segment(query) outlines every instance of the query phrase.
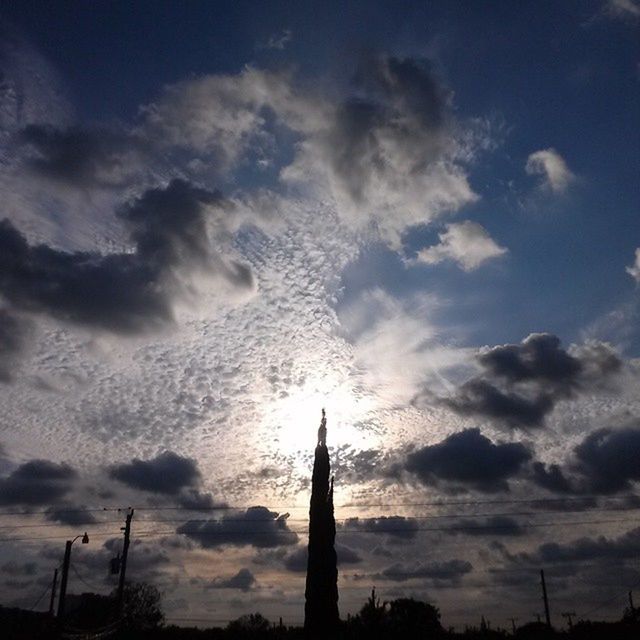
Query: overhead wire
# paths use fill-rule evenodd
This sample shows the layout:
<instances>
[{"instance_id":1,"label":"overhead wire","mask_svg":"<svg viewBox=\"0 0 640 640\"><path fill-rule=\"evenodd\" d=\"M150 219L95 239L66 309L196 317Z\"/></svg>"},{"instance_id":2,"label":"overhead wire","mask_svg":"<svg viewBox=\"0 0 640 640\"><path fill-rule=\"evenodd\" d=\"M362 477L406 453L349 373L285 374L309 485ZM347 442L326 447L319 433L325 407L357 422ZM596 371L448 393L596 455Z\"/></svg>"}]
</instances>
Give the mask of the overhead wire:
<instances>
[{"instance_id":1,"label":"overhead wire","mask_svg":"<svg viewBox=\"0 0 640 640\"><path fill-rule=\"evenodd\" d=\"M595 612L601 609L611 603L627 595L629 591L640 585L640 579L631 585L626 588L624 593L620 593L599 603L599 604L591 608L579 616L577 617L583 619Z\"/></svg>"},{"instance_id":2,"label":"overhead wire","mask_svg":"<svg viewBox=\"0 0 640 640\"><path fill-rule=\"evenodd\" d=\"M374 507L415 507L436 506L440 507L464 505L515 504L522 503L537 504L554 503L561 504L575 502L584 502L590 500L596 500L603 502L626 500L629 496L605 497L594 495L556 498L523 498L480 500L443 500L419 502L363 502L336 504L335 509ZM135 506L136 512L169 510L174 511L242 511L257 505L241 506L219 505L205 507L165 506L153 506ZM93 507L56 510L56 513L92 513L109 511L124 512L130 507L122 507L108 506L106 507ZM0 511L0 517L22 515L22 516L51 514L50 508L42 510ZM293 505L281 505L271 508L278 511L294 509L308 509L308 504L295 504Z\"/></svg>"},{"instance_id":3,"label":"overhead wire","mask_svg":"<svg viewBox=\"0 0 640 640\"><path fill-rule=\"evenodd\" d=\"M442 531L491 530L513 529L513 523L502 525L476 525L425 527L377 527L365 526L352 529L337 527L337 533L389 533L431 531ZM163 536L181 534L202 536L206 535L241 536L285 534L289 533L302 534L306 533L307 529L288 529L253 530L249 529L224 531L205 531L197 529L188 531L168 530L156 531L148 530L137 531L133 537ZM541 523L529 523L519 524L523 528L529 528L594 525L619 523L634 524L640 524L639 520L619 519L602 519L600 520L564 520ZM69 536L29 536L13 538L0 538L0 542L30 541L64 539ZM114 535L120 535L120 532L106 532L94 531L93 535L106 537ZM270 525L278 520L258 520L263 524Z\"/></svg>"},{"instance_id":4,"label":"overhead wire","mask_svg":"<svg viewBox=\"0 0 640 640\"><path fill-rule=\"evenodd\" d=\"M84 584L90 588L99 591L105 588L105 586L100 587L87 581L78 571L73 562L71 561L70 566L77 578Z\"/></svg>"},{"instance_id":5,"label":"overhead wire","mask_svg":"<svg viewBox=\"0 0 640 640\"><path fill-rule=\"evenodd\" d=\"M337 534L346 533L354 534L381 533L395 534L428 531L462 532L473 530L488 532L513 528L513 524L493 524L473 526L468 524L463 526L403 527L365 526L352 529L345 527L338 527ZM134 533L134 538L164 537L173 535L250 537L256 535L277 535L283 533L304 534L307 530L287 529L278 529L265 531L247 530L230 531L172 530L143 530ZM534 517L547 514L561 514L554 510L550 511L459 513L437 514L406 516L409 520L423 520L447 518L514 517ZM602 519L598 520L561 520L552 522L516 523L518 527L525 529L543 527L596 525L620 523L633 524L639 521L627 519ZM452 501L433 503L394 503L399 506L437 506L464 505L567 502L567 499L529 500ZM39 536L5 539L1 541L33 541L63 539L68 536ZM639 508L635 506L589 509L588 512L625 511L633 511ZM224 522L257 522L269 525L275 520L224 518ZM185 521L181 520L141 518L139 523L159 524ZM606 600L581 615L585 617L621 597L617 595ZM202 511L183 508L143 507L135 511L162 511L167 510ZM102 508L70 510L76 512L119 511L123 512L127 509ZM104 538L119 536L120 531L94 532L93 536ZM100 589L81 576L73 563L72 568L79 580L92 589ZM533 570L538 567L515 567L511 569L487 569L491 572ZM56 523L43 523L34 525L19 525L4 528L25 528L43 526L63 526ZM31 609L36 608L49 589L47 586ZM95 523L95 525L117 523L121 520L112 520ZM380 519L385 516L367 516L361 520ZM611 498L600 501L606 504L623 498ZM582 512L584 509L565 510L561 513ZM349 522L351 518L341 518L336 522ZM302 519L288 519L287 522L302 522ZM241 511L242 507L228 509ZM206 511L219 510L208 507ZM380 503L371 506L382 506ZM196 621L195 617L188 620ZM6 512L0 515L10 515ZM34 511L27 514L34 515ZM569 564L576 564L575 560ZM361 588L354 585L354 589ZM179 618L168 617L175 620Z\"/></svg>"},{"instance_id":6,"label":"overhead wire","mask_svg":"<svg viewBox=\"0 0 640 640\"><path fill-rule=\"evenodd\" d=\"M462 512L442 514L406 515L397 514L391 515L369 515L361 517L362 521L377 520L387 520L395 518L403 518L409 520L421 520L455 518L508 517L531 517L541 515L559 514L555 509L546 511L527 511L523 512L517 511L491 512ZM580 513L586 511L590 513L623 512L640 510L640 506L625 506L591 509L563 509L562 513ZM0 526L0 531L31 528L42 528L72 526L79 526L56 522L10 525ZM161 519L143 518L138 518L136 522L153 523L170 523L185 522L185 518L174 519L166 518ZM223 522L268 522L273 521L263 518L234 518L224 517ZM84 523L80 526L90 527L98 525L118 523L122 520L104 520L91 523ZM287 518L285 522L308 522L308 518ZM336 523L350 521L353 517L335 518ZM210 520L190 518L189 522L206 522Z\"/></svg>"},{"instance_id":7,"label":"overhead wire","mask_svg":"<svg viewBox=\"0 0 640 640\"><path fill-rule=\"evenodd\" d=\"M423 531L439 531L492 530L511 529L513 525L477 525L479 526L421 527L363 527L354 529L338 528L336 533L389 533ZM161 535L178 533L188 535L239 535L243 536L256 534L265 535L271 535L281 533L306 533L306 530L276 530L265 531L209 531L195 530L191 531L149 532L142 531L137 533L138 538L148 533L152 535ZM528 523L522 528L552 527L566 525L572 526L594 524L626 523L630 521L617 519L607 519L603 520L569 521L538 523ZM633 521L639 523L640 521Z\"/></svg>"},{"instance_id":8,"label":"overhead wire","mask_svg":"<svg viewBox=\"0 0 640 640\"><path fill-rule=\"evenodd\" d=\"M33 611L38 605L47 592L49 592L50 588L51 588L50 585L47 585L32 607L31 606L30 611Z\"/></svg>"}]
</instances>

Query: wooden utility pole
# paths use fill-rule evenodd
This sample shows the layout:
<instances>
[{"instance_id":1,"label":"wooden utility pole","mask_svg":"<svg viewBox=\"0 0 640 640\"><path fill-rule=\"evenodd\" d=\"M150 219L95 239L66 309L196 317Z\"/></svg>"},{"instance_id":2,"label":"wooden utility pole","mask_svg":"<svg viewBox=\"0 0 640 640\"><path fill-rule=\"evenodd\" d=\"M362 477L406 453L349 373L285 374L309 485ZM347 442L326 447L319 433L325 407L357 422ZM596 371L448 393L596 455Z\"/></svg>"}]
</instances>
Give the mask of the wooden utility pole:
<instances>
[{"instance_id":1,"label":"wooden utility pole","mask_svg":"<svg viewBox=\"0 0 640 640\"><path fill-rule=\"evenodd\" d=\"M516 633L516 621L519 619L511 617L513 618L509 618L509 621L510 619L512 626L512 630L514 636Z\"/></svg>"},{"instance_id":2,"label":"wooden utility pole","mask_svg":"<svg viewBox=\"0 0 640 640\"><path fill-rule=\"evenodd\" d=\"M571 630L573 625L572 623L572 619L576 616L576 612L565 612L561 613L561 616L568 619L568 624L569 630Z\"/></svg>"},{"instance_id":3,"label":"wooden utility pole","mask_svg":"<svg viewBox=\"0 0 640 640\"><path fill-rule=\"evenodd\" d=\"M72 540L66 541L65 552L62 569L62 573L59 598L57 616L61 621L64 614L64 610L69 567L72 542Z\"/></svg>"},{"instance_id":4,"label":"wooden utility pole","mask_svg":"<svg viewBox=\"0 0 640 640\"><path fill-rule=\"evenodd\" d=\"M54 615L54 608L55 598L57 586L58 572L58 568L54 569L54 574L52 584L50 600L49 610L49 614L52 618Z\"/></svg>"},{"instance_id":5,"label":"wooden utility pole","mask_svg":"<svg viewBox=\"0 0 640 640\"><path fill-rule=\"evenodd\" d=\"M125 527L121 527L121 530L124 531L124 540L122 556L121 560L119 581L116 602L118 615L121 615L122 611L124 590L128 552L130 541L131 521L134 513L134 509L130 508L125 520Z\"/></svg>"},{"instance_id":6,"label":"wooden utility pole","mask_svg":"<svg viewBox=\"0 0 640 640\"><path fill-rule=\"evenodd\" d=\"M632 614L633 614L635 610L634 605L632 592L631 589L628 593L628 597L630 609Z\"/></svg>"},{"instance_id":7,"label":"wooden utility pole","mask_svg":"<svg viewBox=\"0 0 640 640\"><path fill-rule=\"evenodd\" d=\"M545 610L546 623L547 627L551 628L551 624L549 607L546 586L544 574L544 570L540 570L541 579L541 583L543 599Z\"/></svg>"},{"instance_id":8,"label":"wooden utility pole","mask_svg":"<svg viewBox=\"0 0 640 640\"><path fill-rule=\"evenodd\" d=\"M66 542L64 559L63 561L62 572L57 615L60 620L62 620L64 613L66 593L70 561L71 549L73 544L78 538L82 538L82 544L89 544L89 537L85 531L84 535L79 535L72 539Z\"/></svg>"}]
</instances>

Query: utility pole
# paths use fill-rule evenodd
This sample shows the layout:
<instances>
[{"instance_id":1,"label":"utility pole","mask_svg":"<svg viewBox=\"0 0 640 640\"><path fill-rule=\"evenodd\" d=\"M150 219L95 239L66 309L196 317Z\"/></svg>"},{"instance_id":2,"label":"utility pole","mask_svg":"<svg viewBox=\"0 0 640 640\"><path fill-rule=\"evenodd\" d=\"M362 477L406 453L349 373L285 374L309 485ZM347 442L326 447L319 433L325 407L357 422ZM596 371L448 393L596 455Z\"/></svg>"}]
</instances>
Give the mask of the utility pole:
<instances>
[{"instance_id":1,"label":"utility pole","mask_svg":"<svg viewBox=\"0 0 640 640\"><path fill-rule=\"evenodd\" d=\"M551 624L549 607L546 586L544 574L544 570L540 570L541 580L542 592L545 610L546 624L548 628L551 628Z\"/></svg>"},{"instance_id":2,"label":"utility pole","mask_svg":"<svg viewBox=\"0 0 640 640\"><path fill-rule=\"evenodd\" d=\"M59 620L62 620L64 613L64 609L69 567L72 542L73 541L69 540L66 543L64 559L63 562L62 573L60 590L57 616Z\"/></svg>"},{"instance_id":3,"label":"utility pole","mask_svg":"<svg viewBox=\"0 0 640 640\"><path fill-rule=\"evenodd\" d=\"M561 616L568 619L568 624L569 630L571 630L573 625L572 622L572 618L576 616L576 612L565 612L561 613Z\"/></svg>"},{"instance_id":4,"label":"utility pole","mask_svg":"<svg viewBox=\"0 0 640 640\"><path fill-rule=\"evenodd\" d=\"M512 626L512 630L514 636L516 633L516 621L519 619L511 617L513 618L509 618L509 621L510 619Z\"/></svg>"},{"instance_id":5,"label":"utility pole","mask_svg":"<svg viewBox=\"0 0 640 640\"><path fill-rule=\"evenodd\" d=\"M630 609L632 614L633 614L635 610L634 605L632 591L629 591L628 593L628 597Z\"/></svg>"},{"instance_id":6,"label":"utility pole","mask_svg":"<svg viewBox=\"0 0 640 640\"><path fill-rule=\"evenodd\" d=\"M82 538L82 544L89 544L89 538L86 531L83 536L79 535L72 540L68 540L66 543L64 559L63 564L60 590L57 616L61 622L64 614L65 601L69 569L71 549L73 544L78 538Z\"/></svg>"},{"instance_id":7,"label":"utility pole","mask_svg":"<svg viewBox=\"0 0 640 640\"><path fill-rule=\"evenodd\" d=\"M57 585L58 573L58 568L54 569L54 574L52 584L50 600L49 610L49 614L52 618L54 615L54 605Z\"/></svg>"},{"instance_id":8,"label":"utility pole","mask_svg":"<svg viewBox=\"0 0 640 640\"><path fill-rule=\"evenodd\" d=\"M124 531L124 540L122 556L121 560L119 581L116 602L118 615L121 615L122 611L124 590L128 551L130 542L131 521L134 513L134 509L130 508L126 517L125 527L121 527L121 531Z\"/></svg>"}]
</instances>

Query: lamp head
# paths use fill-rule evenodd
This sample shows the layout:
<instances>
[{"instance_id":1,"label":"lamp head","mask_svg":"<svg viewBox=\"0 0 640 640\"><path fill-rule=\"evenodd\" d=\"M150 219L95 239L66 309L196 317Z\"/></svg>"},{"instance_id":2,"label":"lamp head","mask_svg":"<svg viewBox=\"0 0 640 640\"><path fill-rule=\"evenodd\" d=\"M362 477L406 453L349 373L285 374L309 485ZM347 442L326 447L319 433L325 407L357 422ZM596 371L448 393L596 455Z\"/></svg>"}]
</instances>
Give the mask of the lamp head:
<instances>
[{"instance_id":1,"label":"lamp head","mask_svg":"<svg viewBox=\"0 0 640 640\"><path fill-rule=\"evenodd\" d=\"M89 538L87 532L85 532L81 540L82 544L88 544L89 542Z\"/></svg>"}]
</instances>

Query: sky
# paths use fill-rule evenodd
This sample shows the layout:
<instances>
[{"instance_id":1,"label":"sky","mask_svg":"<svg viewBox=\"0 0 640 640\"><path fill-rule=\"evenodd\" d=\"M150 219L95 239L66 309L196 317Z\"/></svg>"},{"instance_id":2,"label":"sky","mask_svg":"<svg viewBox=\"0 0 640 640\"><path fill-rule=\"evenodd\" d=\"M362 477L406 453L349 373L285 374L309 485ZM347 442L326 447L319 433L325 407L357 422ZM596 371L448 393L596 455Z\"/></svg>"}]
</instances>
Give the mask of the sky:
<instances>
[{"instance_id":1,"label":"sky","mask_svg":"<svg viewBox=\"0 0 640 640\"><path fill-rule=\"evenodd\" d=\"M121 527L127 507L135 507L129 577L159 586L170 622L221 623L255 610L291 625L302 621L310 474L321 409L326 408L335 487L341 616L359 611L374 584L383 600L413 596L438 605L446 627L477 623L483 613L497 627L541 609L538 573L544 567L554 615L567 609L609 620L620 616L628 590L640 582L636 560L640 549L640 173L640 4L635 0L491 2L31 2L0 3L0 603L39 608L66 539L88 530L91 544L74 546L69 592L112 590L106 562L121 549Z\"/></svg>"}]
</instances>

